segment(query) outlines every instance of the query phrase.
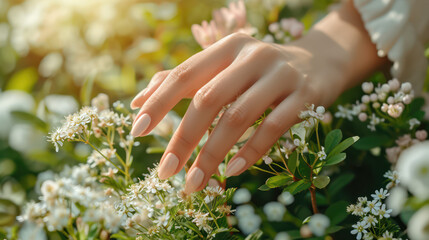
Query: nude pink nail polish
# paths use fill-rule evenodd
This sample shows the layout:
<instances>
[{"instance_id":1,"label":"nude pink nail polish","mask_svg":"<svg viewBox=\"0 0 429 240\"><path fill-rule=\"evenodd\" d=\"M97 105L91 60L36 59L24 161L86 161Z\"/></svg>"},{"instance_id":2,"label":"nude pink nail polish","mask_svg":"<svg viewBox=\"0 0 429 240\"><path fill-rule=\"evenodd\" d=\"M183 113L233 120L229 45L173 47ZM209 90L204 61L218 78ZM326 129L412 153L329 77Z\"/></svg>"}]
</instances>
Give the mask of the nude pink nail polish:
<instances>
[{"instance_id":1,"label":"nude pink nail polish","mask_svg":"<svg viewBox=\"0 0 429 240\"><path fill-rule=\"evenodd\" d=\"M172 153L168 153L164 160L162 162L159 168L158 173L159 178L162 180L166 179L172 176L175 172L176 171L179 164L179 160L176 155Z\"/></svg>"},{"instance_id":2,"label":"nude pink nail polish","mask_svg":"<svg viewBox=\"0 0 429 240\"><path fill-rule=\"evenodd\" d=\"M148 114L144 114L140 116L135 123L131 131L131 135L135 137L137 137L141 135L148 127L151 121L151 119L149 115Z\"/></svg>"},{"instance_id":3,"label":"nude pink nail polish","mask_svg":"<svg viewBox=\"0 0 429 240\"><path fill-rule=\"evenodd\" d=\"M201 185L204 179L204 173L200 168L196 167L194 167L188 174L188 176L186 180L186 184L184 192L188 194L189 194L196 191Z\"/></svg>"},{"instance_id":4,"label":"nude pink nail polish","mask_svg":"<svg viewBox=\"0 0 429 240\"><path fill-rule=\"evenodd\" d=\"M246 161L244 158L240 157L228 164L225 174L228 177L233 176L240 172L245 166L246 165Z\"/></svg>"}]
</instances>

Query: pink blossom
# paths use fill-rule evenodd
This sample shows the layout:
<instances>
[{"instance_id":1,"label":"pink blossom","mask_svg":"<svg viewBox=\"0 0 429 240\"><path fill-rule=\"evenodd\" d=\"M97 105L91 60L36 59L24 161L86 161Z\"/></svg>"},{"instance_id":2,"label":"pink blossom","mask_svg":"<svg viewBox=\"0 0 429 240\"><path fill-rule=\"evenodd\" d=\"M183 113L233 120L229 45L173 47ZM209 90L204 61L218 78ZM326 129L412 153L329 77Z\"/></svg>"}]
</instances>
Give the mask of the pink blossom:
<instances>
[{"instance_id":1,"label":"pink blossom","mask_svg":"<svg viewBox=\"0 0 429 240\"><path fill-rule=\"evenodd\" d=\"M195 39L204 49L208 47L220 39L232 33L237 32L241 32L246 34L251 35L255 32L255 29L248 24L246 18L246 11L244 3L242 0L236 2L232 2L229 4L229 8L223 8L213 11L213 19L209 22L203 21L201 25L196 24L192 25L191 29Z\"/></svg>"},{"instance_id":2,"label":"pink blossom","mask_svg":"<svg viewBox=\"0 0 429 240\"><path fill-rule=\"evenodd\" d=\"M389 162L393 164L395 164L397 162L399 155L401 151L401 148L399 147L394 147L390 148L387 148L386 151L386 156Z\"/></svg>"},{"instance_id":3,"label":"pink blossom","mask_svg":"<svg viewBox=\"0 0 429 240\"><path fill-rule=\"evenodd\" d=\"M410 145L411 143L411 139L412 141L410 134L405 134L407 135L404 135L400 137L395 141L398 146L402 147L406 147Z\"/></svg>"},{"instance_id":4,"label":"pink blossom","mask_svg":"<svg viewBox=\"0 0 429 240\"><path fill-rule=\"evenodd\" d=\"M427 140L426 139L428 135L428 134L426 130L419 130L418 132L417 130L415 134L417 139L421 141Z\"/></svg>"}]
</instances>

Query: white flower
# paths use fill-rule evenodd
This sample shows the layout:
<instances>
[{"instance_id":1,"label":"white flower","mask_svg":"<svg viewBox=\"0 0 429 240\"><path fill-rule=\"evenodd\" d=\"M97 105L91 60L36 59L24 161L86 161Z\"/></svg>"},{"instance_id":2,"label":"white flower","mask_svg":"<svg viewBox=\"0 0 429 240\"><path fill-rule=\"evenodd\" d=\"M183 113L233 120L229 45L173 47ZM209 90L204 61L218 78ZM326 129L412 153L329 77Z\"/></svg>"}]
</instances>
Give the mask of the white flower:
<instances>
[{"instance_id":1,"label":"white flower","mask_svg":"<svg viewBox=\"0 0 429 240\"><path fill-rule=\"evenodd\" d=\"M420 121L415 118L413 118L409 120L409 122L410 128L408 129L412 130L415 126L419 126L420 125Z\"/></svg>"},{"instance_id":2,"label":"white flower","mask_svg":"<svg viewBox=\"0 0 429 240\"><path fill-rule=\"evenodd\" d=\"M374 238L372 234L373 233L368 232L364 234L363 239L364 240L373 240Z\"/></svg>"},{"instance_id":3,"label":"white flower","mask_svg":"<svg viewBox=\"0 0 429 240\"><path fill-rule=\"evenodd\" d=\"M270 164L273 162L272 158L270 158L267 154L266 156L262 156L264 157L262 158L265 164L269 165Z\"/></svg>"},{"instance_id":4,"label":"white flower","mask_svg":"<svg viewBox=\"0 0 429 240\"><path fill-rule=\"evenodd\" d=\"M208 221L213 220L212 218L208 217L209 215L209 213L204 213L197 211L194 215L194 219L191 221L194 222L200 230L203 229L207 232L211 231L211 228L209 224L208 225Z\"/></svg>"},{"instance_id":5,"label":"white flower","mask_svg":"<svg viewBox=\"0 0 429 240\"><path fill-rule=\"evenodd\" d=\"M387 199L386 202L387 206L391 209L392 209L392 215L396 216L397 215L399 214L402 209L404 205L407 200L408 194L406 190L404 188L400 187L394 187L394 188L390 190L391 194Z\"/></svg>"},{"instance_id":6,"label":"white flower","mask_svg":"<svg viewBox=\"0 0 429 240\"><path fill-rule=\"evenodd\" d=\"M367 202L367 206L365 207L363 211L367 213L370 212L377 212L380 206L381 206L381 202L377 200L375 200Z\"/></svg>"},{"instance_id":7,"label":"white flower","mask_svg":"<svg viewBox=\"0 0 429 240\"><path fill-rule=\"evenodd\" d=\"M364 217L363 221L371 226L371 225L374 226L378 223L378 220L372 215L368 215Z\"/></svg>"},{"instance_id":8,"label":"white flower","mask_svg":"<svg viewBox=\"0 0 429 240\"><path fill-rule=\"evenodd\" d=\"M159 216L156 220L152 221L157 224L157 226L161 227L162 226L166 227L170 218L170 212L167 212L166 214Z\"/></svg>"},{"instance_id":9,"label":"white flower","mask_svg":"<svg viewBox=\"0 0 429 240\"><path fill-rule=\"evenodd\" d=\"M57 205L55 208L51 209L51 210L50 214L45 217L44 220L49 231L60 231L66 226L67 226L70 215L70 210L66 207L61 205Z\"/></svg>"},{"instance_id":10,"label":"white flower","mask_svg":"<svg viewBox=\"0 0 429 240\"><path fill-rule=\"evenodd\" d=\"M251 205L247 204L239 206L238 206L236 210L236 215L239 219L246 218L254 214L254 209Z\"/></svg>"},{"instance_id":11,"label":"white flower","mask_svg":"<svg viewBox=\"0 0 429 240\"><path fill-rule=\"evenodd\" d=\"M402 92L407 93L411 91L412 90L412 86L411 83L407 82L403 83L402 83L401 87L401 91L404 91Z\"/></svg>"},{"instance_id":12,"label":"white flower","mask_svg":"<svg viewBox=\"0 0 429 240\"><path fill-rule=\"evenodd\" d=\"M341 105L338 105L338 112L337 112L333 115L337 118L346 118L350 121L352 121L353 120L354 112L351 110Z\"/></svg>"},{"instance_id":13,"label":"white flower","mask_svg":"<svg viewBox=\"0 0 429 240\"><path fill-rule=\"evenodd\" d=\"M286 232L280 232L275 236L274 240L292 240L292 239L288 233Z\"/></svg>"},{"instance_id":14,"label":"white flower","mask_svg":"<svg viewBox=\"0 0 429 240\"><path fill-rule=\"evenodd\" d=\"M375 193L376 194L371 194L371 198L372 196L374 200L381 200L386 198L386 197L390 195L391 194L387 192L389 191L383 189L382 187L380 190L376 190Z\"/></svg>"},{"instance_id":15,"label":"white flower","mask_svg":"<svg viewBox=\"0 0 429 240\"><path fill-rule=\"evenodd\" d=\"M283 192L283 193L279 195L277 201L285 205L289 205L293 203L294 201L294 197L290 192L286 191Z\"/></svg>"},{"instance_id":16,"label":"white flower","mask_svg":"<svg viewBox=\"0 0 429 240\"><path fill-rule=\"evenodd\" d=\"M320 160L322 161L326 159L327 155L326 155L324 147L322 145L321 149L322 147L321 151L318 152L317 155L319 159Z\"/></svg>"},{"instance_id":17,"label":"white flower","mask_svg":"<svg viewBox=\"0 0 429 240\"><path fill-rule=\"evenodd\" d=\"M245 188L241 188L237 190L236 191L232 199L235 204L240 204L245 203L250 201L251 197L250 191Z\"/></svg>"},{"instance_id":18,"label":"white flower","mask_svg":"<svg viewBox=\"0 0 429 240\"><path fill-rule=\"evenodd\" d=\"M393 233L391 233L387 231L385 232L384 232L382 236L384 238L382 239L389 240L393 240Z\"/></svg>"},{"instance_id":19,"label":"white flower","mask_svg":"<svg viewBox=\"0 0 429 240\"><path fill-rule=\"evenodd\" d=\"M267 217L269 221L282 221L284 215L286 211L286 209L283 204L282 204L278 202L268 202L263 208L263 210Z\"/></svg>"},{"instance_id":20,"label":"white flower","mask_svg":"<svg viewBox=\"0 0 429 240\"><path fill-rule=\"evenodd\" d=\"M322 236L325 234L326 228L330 226L330 221L328 217L322 214L316 214L311 217L311 218L308 225L312 233L317 236Z\"/></svg>"},{"instance_id":21,"label":"white flower","mask_svg":"<svg viewBox=\"0 0 429 240\"><path fill-rule=\"evenodd\" d=\"M386 211L386 205L384 204L383 203L381 207L380 207L375 215L377 215L380 219L385 218L389 218L390 216L391 211L392 213L392 209L387 209Z\"/></svg>"},{"instance_id":22,"label":"white flower","mask_svg":"<svg viewBox=\"0 0 429 240\"><path fill-rule=\"evenodd\" d=\"M238 224L238 226L243 233L247 235L248 235L256 231L259 227L262 221L260 217L258 215L252 214L244 218L240 218ZM238 213L238 209L237 207L237 211Z\"/></svg>"},{"instance_id":23,"label":"white flower","mask_svg":"<svg viewBox=\"0 0 429 240\"><path fill-rule=\"evenodd\" d=\"M369 227L369 224L363 221L359 222L357 222L357 224L351 226L354 228L350 233L354 235L357 234L356 239L358 240L362 239L362 234L368 233L366 229Z\"/></svg>"},{"instance_id":24,"label":"white flower","mask_svg":"<svg viewBox=\"0 0 429 240\"><path fill-rule=\"evenodd\" d=\"M397 169L401 183L408 188L411 193L417 197L423 199L429 199L429 157L428 159L429 151L429 141L426 141L415 145L403 151L398 160Z\"/></svg>"},{"instance_id":25,"label":"white flower","mask_svg":"<svg viewBox=\"0 0 429 240\"><path fill-rule=\"evenodd\" d=\"M429 239L429 206L426 205L426 206L417 211L411 218L409 222L408 223L408 234L410 238L410 239L417 240L424 240Z\"/></svg>"},{"instance_id":26,"label":"white flower","mask_svg":"<svg viewBox=\"0 0 429 240\"><path fill-rule=\"evenodd\" d=\"M362 90L366 93L368 94L372 92L374 88L374 86L372 82L365 82L363 83L362 84Z\"/></svg>"}]
</instances>

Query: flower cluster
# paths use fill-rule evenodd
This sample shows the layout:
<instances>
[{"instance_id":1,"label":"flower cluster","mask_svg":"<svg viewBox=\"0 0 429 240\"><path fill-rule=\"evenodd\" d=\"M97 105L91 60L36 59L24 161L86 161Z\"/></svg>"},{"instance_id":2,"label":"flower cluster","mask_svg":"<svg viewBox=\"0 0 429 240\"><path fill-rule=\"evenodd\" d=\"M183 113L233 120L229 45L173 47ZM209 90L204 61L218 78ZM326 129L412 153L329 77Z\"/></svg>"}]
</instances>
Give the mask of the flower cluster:
<instances>
[{"instance_id":1,"label":"flower cluster","mask_svg":"<svg viewBox=\"0 0 429 240\"><path fill-rule=\"evenodd\" d=\"M415 138L411 138L411 134L406 134L400 137L395 141L396 145L396 146L388 148L386 148L386 156L388 160L392 165L396 164L399 157L404 150L414 145L426 140L428 134L426 130L419 130L415 132Z\"/></svg>"},{"instance_id":2,"label":"flower cluster","mask_svg":"<svg viewBox=\"0 0 429 240\"><path fill-rule=\"evenodd\" d=\"M245 188L240 188L234 193L233 201L235 204L239 204L235 216L237 219L239 228L244 234L248 235L256 232L259 228L262 222L262 219L266 219L271 222L279 222L283 221L286 211L286 206L292 204L294 200L293 195L288 192L284 192L280 195L278 197L277 201L274 201L266 203L263 208L263 213L265 214L263 218L255 211L255 207L250 204L251 196L250 192ZM282 233L287 240L286 236L290 237L286 232Z\"/></svg>"},{"instance_id":3,"label":"flower cluster","mask_svg":"<svg viewBox=\"0 0 429 240\"><path fill-rule=\"evenodd\" d=\"M386 239L399 240L402 238L394 238L393 236L398 230L398 228L390 219L393 210L388 208L385 203L386 199L391 193L386 189L381 188L380 190L376 190L374 194L371 194L372 199L371 200L366 197L359 197L357 204L352 204L347 207L347 212L361 219L351 227L354 227L350 234L356 235L356 239L360 240L361 239L367 240L376 239ZM384 176L389 180L388 189L399 183L396 172L389 171Z\"/></svg>"},{"instance_id":4,"label":"flower cluster","mask_svg":"<svg viewBox=\"0 0 429 240\"><path fill-rule=\"evenodd\" d=\"M117 232L125 220L125 215L117 212L114 205L120 199L118 193L112 189L105 188L97 179L97 173L86 164L82 164L71 168L67 167L59 174L52 179L45 180L41 186L41 191L40 202L31 202L27 204L22 215L18 217L19 221L24 222L24 221L33 223L39 228L45 227L49 231L63 231L67 229L69 236L75 236L76 232L85 231L87 236L90 228L95 228L99 234L102 230L112 233ZM31 229L22 228L21 232L31 231ZM76 221L79 222L75 229L72 224Z\"/></svg>"},{"instance_id":5,"label":"flower cluster","mask_svg":"<svg viewBox=\"0 0 429 240\"><path fill-rule=\"evenodd\" d=\"M341 105L338 106L338 112L335 113L335 117L340 118L344 118L351 120L356 116L359 120L359 121L367 123L367 127L372 131L376 131L376 126L381 124L387 121L392 122L399 118L404 111L406 106L411 103L414 97L414 91L412 90L412 86L409 82L401 83L396 79L393 79L383 84L379 84L375 87L372 82L364 82L362 85L362 89L364 93L360 101L358 101L350 107L346 107ZM413 129L421 123L416 118L411 118L409 121L410 130Z\"/></svg>"},{"instance_id":6,"label":"flower cluster","mask_svg":"<svg viewBox=\"0 0 429 240\"><path fill-rule=\"evenodd\" d=\"M292 41L293 40L300 38L302 34L304 29L304 25L301 22L294 18L284 18L277 22L271 23L268 27L269 33L264 36L262 40L263 41L265 42L276 43L284 44Z\"/></svg>"},{"instance_id":7,"label":"flower cluster","mask_svg":"<svg viewBox=\"0 0 429 240\"><path fill-rule=\"evenodd\" d=\"M176 176L170 180L161 180L156 176L158 175L156 169L151 169L144 179L136 183L129 186L126 192L122 197L122 202L118 207L119 211L127 216L125 227L128 231L134 233L142 238L159 239L168 239L172 237L179 239L188 239L197 238L212 239L218 234L229 232L233 230L226 223L227 216L234 212L227 204L235 189L229 189L225 191L219 187L207 187L202 191L189 195L185 195L183 191L184 181L184 176Z\"/></svg>"},{"instance_id":8,"label":"flower cluster","mask_svg":"<svg viewBox=\"0 0 429 240\"><path fill-rule=\"evenodd\" d=\"M244 2L242 0L238 1L229 3L229 8L222 8L213 12L213 19L209 22L203 21L201 25L195 24L192 27L192 32L196 40L201 46L201 47L206 48L222 38L230 34L237 32L241 32L250 35L256 34L256 29L251 26L247 21L246 16L246 10Z\"/></svg>"}]
</instances>

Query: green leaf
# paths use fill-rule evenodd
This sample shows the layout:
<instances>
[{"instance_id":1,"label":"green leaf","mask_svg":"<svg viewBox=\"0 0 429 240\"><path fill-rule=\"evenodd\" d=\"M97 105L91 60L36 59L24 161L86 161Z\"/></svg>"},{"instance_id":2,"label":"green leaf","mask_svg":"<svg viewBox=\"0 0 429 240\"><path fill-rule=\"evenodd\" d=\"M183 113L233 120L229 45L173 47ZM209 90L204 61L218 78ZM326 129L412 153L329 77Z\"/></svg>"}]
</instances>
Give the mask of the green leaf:
<instances>
[{"instance_id":1,"label":"green leaf","mask_svg":"<svg viewBox=\"0 0 429 240\"><path fill-rule=\"evenodd\" d=\"M49 129L49 128L45 121L44 121L35 115L27 112L21 111L12 111L11 113L13 117L30 123L42 130L47 132Z\"/></svg>"},{"instance_id":2,"label":"green leaf","mask_svg":"<svg viewBox=\"0 0 429 240\"><path fill-rule=\"evenodd\" d=\"M268 187L265 183L264 185L261 185L258 189L261 191L267 191L271 189L272 188Z\"/></svg>"},{"instance_id":3,"label":"green leaf","mask_svg":"<svg viewBox=\"0 0 429 240\"><path fill-rule=\"evenodd\" d=\"M330 226L332 227L328 227L325 232L327 233L325 234L332 234L339 231L343 229L345 227L339 226Z\"/></svg>"},{"instance_id":4,"label":"green leaf","mask_svg":"<svg viewBox=\"0 0 429 240\"><path fill-rule=\"evenodd\" d=\"M298 171L301 177L303 178L310 179L311 173L311 169L307 164L307 163L302 160L302 161L299 162Z\"/></svg>"},{"instance_id":5,"label":"green leaf","mask_svg":"<svg viewBox=\"0 0 429 240\"><path fill-rule=\"evenodd\" d=\"M274 188L283 186L287 185L292 181L292 177L290 175L286 175L282 174L281 175L277 175L269 178L267 179L266 184L269 188Z\"/></svg>"},{"instance_id":6,"label":"green leaf","mask_svg":"<svg viewBox=\"0 0 429 240\"><path fill-rule=\"evenodd\" d=\"M337 164L345 160L346 156L346 153L339 153L333 156L331 156L327 158L325 166L328 166Z\"/></svg>"},{"instance_id":7,"label":"green leaf","mask_svg":"<svg viewBox=\"0 0 429 240\"><path fill-rule=\"evenodd\" d=\"M4 199L0 198L0 227L6 226L10 226L14 224L16 218L19 214L19 207L13 202L7 199Z\"/></svg>"},{"instance_id":8,"label":"green leaf","mask_svg":"<svg viewBox=\"0 0 429 240\"><path fill-rule=\"evenodd\" d=\"M328 216L331 222L331 226L337 225L338 224L345 220L347 218L348 214L346 211L346 209L349 204L348 202L344 201L340 201L330 205L327 210L326 209L325 215Z\"/></svg>"},{"instance_id":9,"label":"green leaf","mask_svg":"<svg viewBox=\"0 0 429 240\"><path fill-rule=\"evenodd\" d=\"M294 195L302 191L307 189L311 186L311 182L310 182L307 180L303 179L293 183L287 187L286 186L285 191L287 191Z\"/></svg>"},{"instance_id":10,"label":"green leaf","mask_svg":"<svg viewBox=\"0 0 429 240\"><path fill-rule=\"evenodd\" d=\"M330 181L330 177L328 176L316 176L313 181L313 183L316 187L320 189L324 188L328 185Z\"/></svg>"},{"instance_id":11,"label":"green leaf","mask_svg":"<svg viewBox=\"0 0 429 240\"><path fill-rule=\"evenodd\" d=\"M352 173L344 173L337 178L329 185L328 190L329 194L332 196L336 195L342 189L354 179L355 175Z\"/></svg>"},{"instance_id":12,"label":"green leaf","mask_svg":"<svg viewBox=\"0 0 429 240\"><path fill-rule=\"evenodd\" d=\"M343 141L335 147L332 150L328 155L328 157L331 156L335 155L342 152L352 145L357 141L359 140L359 137L357 136L353 136L355 137L350 137Z\"/></svg>"},{"instance_id":13,"label":"green leaf","mask_svg":"<svg viewBox=\"0 0 429 240\"><path fill-rule=\"evenodd\" d=\"M328 133L325 139L325 151L328 155L332 150L333 148L339 144L342 139L342 133L340 129L335 129Z\"/></svg>"},{"instance_id":14,"label":"green leaf","mask_svg":"<svg viewBox=\"0 0 429 240\"><path fill-rule=\"evenodd\" d=\"M389 136L380 134L376 134L378 135L372 135L363 137L359 139L359 141L354 144L353 147L359 150L369 150L376 147L382 146L389 142L391 139Z\"/></svg>"},{"instance_id":15,"label":"green leaf","mask_svg":"<svg viewBox=\"0 0 429 240\"><path fill-rule=\"evenodd\" d=\"M296 151L293 152L293 153L289 155L289 158L287 162L287 165L292 174L296 173L295 172L298 160L298 155Z\"/></svg>"}]
</instances>

